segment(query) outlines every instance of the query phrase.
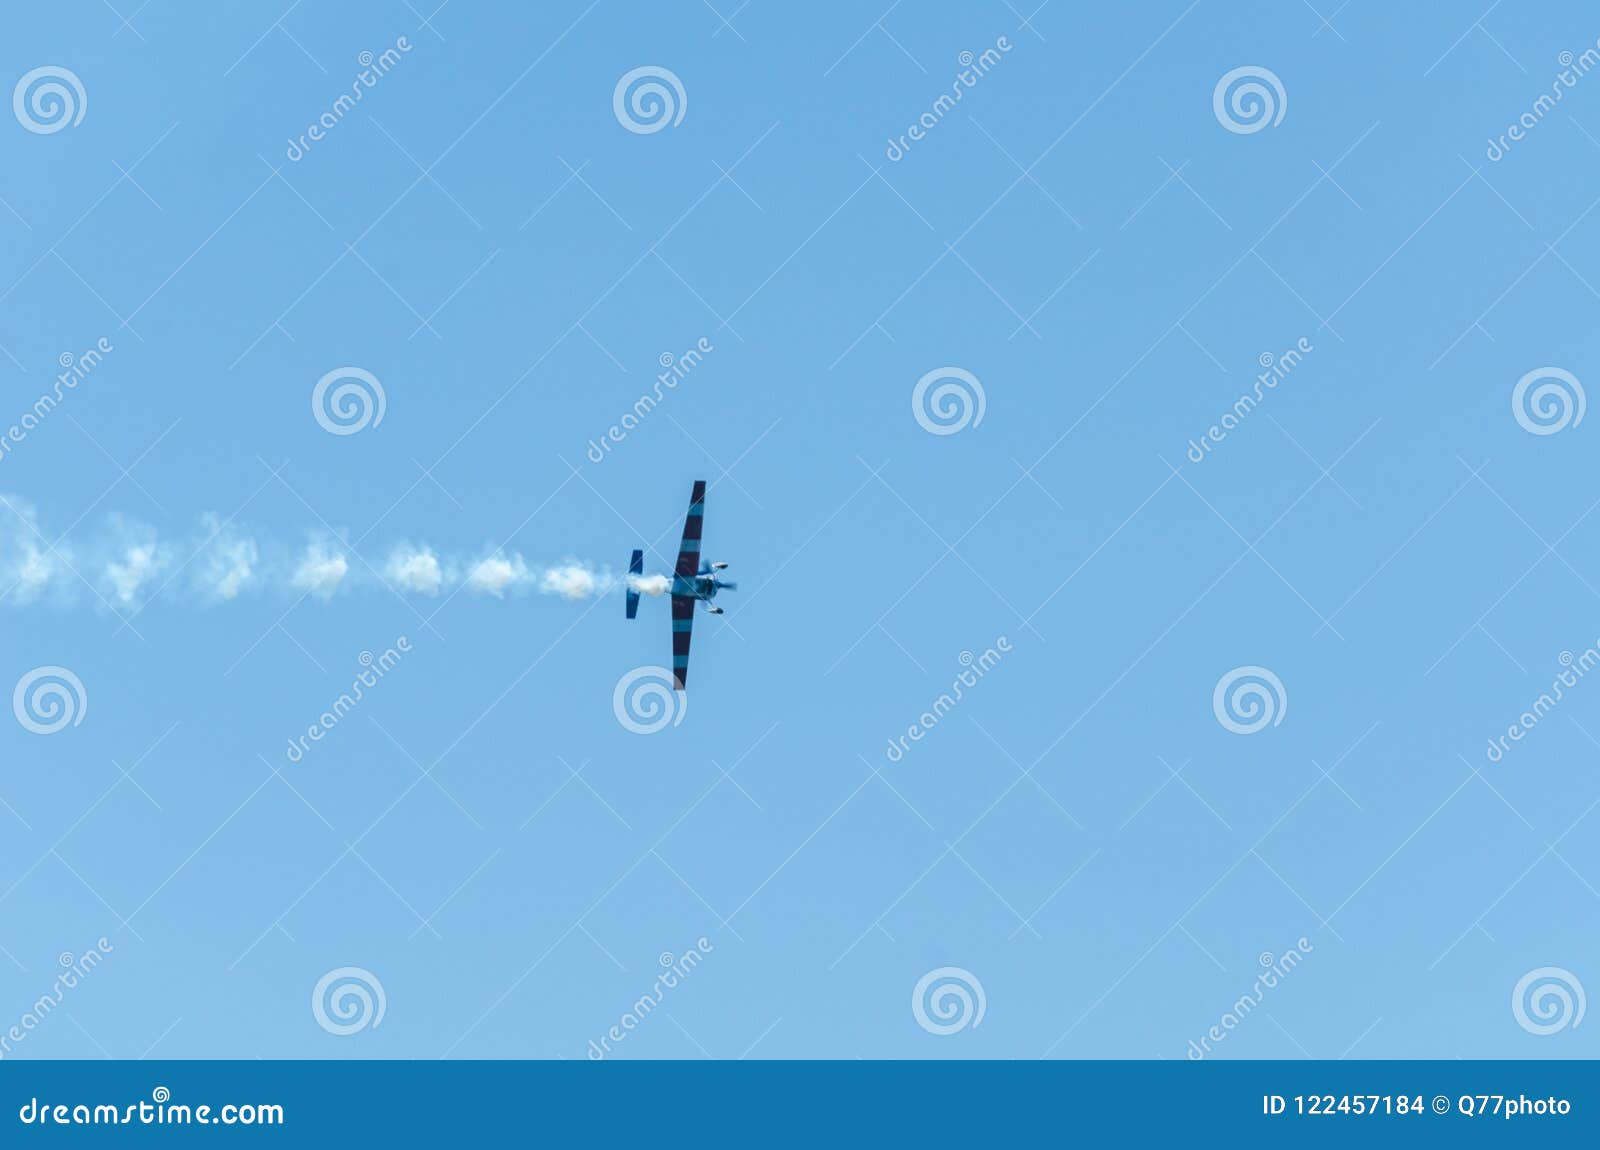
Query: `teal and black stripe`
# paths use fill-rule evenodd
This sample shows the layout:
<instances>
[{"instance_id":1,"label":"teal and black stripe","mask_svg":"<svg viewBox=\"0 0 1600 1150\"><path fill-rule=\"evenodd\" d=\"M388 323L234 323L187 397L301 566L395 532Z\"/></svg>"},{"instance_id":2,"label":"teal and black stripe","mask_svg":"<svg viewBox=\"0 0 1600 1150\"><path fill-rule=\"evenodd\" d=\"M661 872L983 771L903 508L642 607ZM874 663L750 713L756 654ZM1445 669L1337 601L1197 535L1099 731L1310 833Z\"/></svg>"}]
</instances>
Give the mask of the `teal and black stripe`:
<instances>
[{"instance_id":1,"label":"teal and black stripe","mask_svg":"<svg viewBox=\"0 0 1600 1150\"><path fill-rule=\"evenodd\" d=\"M696 604L696 599L690 596L674 594L671 599L672 619L673 672L675 689L685 690L692 628Z\"/></svg>"},{"instance_id":2,"label":"teal and black stripe","mask_svg":"<svg viewBox=\"0 0 1600 1150\"><path fill-rule=\"evenodd\" d=\"M693 576L699 571L706 482L698 479L693 486L690 504L686 518L675 573L680 576Z\"/></svg>"},{"instance_id":3,"label":"teal and black stripe","mask_svg":"<svg viewBox=\"0 0 1600 1150\"><path fill-rule=\"evenodd\" d=\"M673 668L675 687L680 690L685 689L693 621L697 600L694 578L699 572L706 481L697 479L693 486L675 570L672 599L673 638Z\"/></svg>"}]
</instances>

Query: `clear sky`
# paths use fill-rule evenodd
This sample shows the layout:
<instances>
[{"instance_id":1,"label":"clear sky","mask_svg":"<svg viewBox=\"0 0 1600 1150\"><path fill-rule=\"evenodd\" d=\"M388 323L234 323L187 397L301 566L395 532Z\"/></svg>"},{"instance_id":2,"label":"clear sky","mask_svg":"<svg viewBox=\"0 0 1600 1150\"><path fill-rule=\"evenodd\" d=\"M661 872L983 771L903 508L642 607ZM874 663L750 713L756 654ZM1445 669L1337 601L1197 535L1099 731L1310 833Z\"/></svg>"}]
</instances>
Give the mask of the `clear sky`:
<instances>
[{"instance_id":1,"label":"clear sky","mask_svg":"<svg viewBox=\"0 0 1600 1150\"><path fill-rule=\"evenodd\" d=\"M178 4L80 1L13 12L0 60L18 95L0 130L0 426L0 574L0 689L34 679L0 729L0 1032L6 1057L585 1057L616 1026L608 1057L1184 1057L1216 1025L1216 1057L1596 1056L1600 1026L1576 1026L1580 987L1600 988L1600 674L1582 679L1600 638L1596 434L1576 397L1600 379L1600 75L1587 71L1600 20L1576 2L1522 10L1346 3L965 4L555 3ZM670 663L669 604L648 597L630 623L615 581L635 546L668 570L692 481L708 479L704 558L732 562L724 617L698 617L688 693L652 722L614 700L630 671ZM61 992L58 975L104 939L100 962ZM944 967L968 999L915 991ZM1521 719L1564 670L1561 700ZM693 366L657 391L664 356ZM359 704L321 718L366 673ZM92 369L58 386L63 355Z\"/></svg>"}]
</instances>

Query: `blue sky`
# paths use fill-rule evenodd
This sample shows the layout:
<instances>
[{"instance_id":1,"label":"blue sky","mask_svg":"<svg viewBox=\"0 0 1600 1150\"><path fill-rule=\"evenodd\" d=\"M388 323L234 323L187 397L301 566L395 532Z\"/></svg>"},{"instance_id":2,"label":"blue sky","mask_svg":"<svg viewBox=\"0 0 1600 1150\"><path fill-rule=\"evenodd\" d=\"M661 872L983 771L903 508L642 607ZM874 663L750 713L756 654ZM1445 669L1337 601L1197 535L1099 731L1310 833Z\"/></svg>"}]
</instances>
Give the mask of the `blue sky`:
<instances>
[{"instance_id":1,"label":"blue sky","mask_svg":"<svg viewBox=\"0 0 1600 1150\"><path fill-rule=\"evenodd\" d=\"M62 356L111 349L0 457L6 685L64 667L76 723L0 724L0 1033L48 993L61 1000L6 1057L582 1057L646 995L661 998L607 1053L619 1057L1180 1057L1232 1012L1216 1057L1572 1057L1600 1052L1576 1013L1582 985L1600 986L1593 806L1600 797L1600 680L1576 682L1493 762L1486 747L1600 641L1592 424L1575 407L1600 353L1600 81L1580 60L1600 26L1579 4L1473 13L1364 4L949 5L499 4L230 5L211 13L129 0L18 13L2 53L9 84L42 67L66 70L67 123L24 101L0 132L0 425L53 394ZM689 691L647 735L618 719L613 691L629 672L669 661L668 604L648 598L630 624L616 588L574 600L538 589L551 567L618 574L637 545L667 568L694 479L708 479L705 558L732 561L726 616L697 620ZM355 367L383 393L361 430L332 435L311 405L319 380ZM319 981L353 967L368 991L348 1036L310 1006ZM700 359L597 464L588 447L654 389L663 356ZM617 84L639 67L665 71L666 122L617 114ZM367 653L385 672L296 762L288 747L358 680ZM1237 668L1265 668L1271 720L1212 703ZM1237 68L1268 103L1265 122L1213 92ZM911 1009L920 980L947 967L968 996ZM500 597L461 586L489 555L519 573ZM106 942L109 953L77 987L54 993L60 963ZM385 48L396 53L354 106L334 108ZM337 587L306 582L307 556L344 565ZM1261 956L1303 959L1263 994ZM1189 446L1237 410L1245 413L1193 463ZM662 993L658 973L694 949L701 961ZM959 429L912 407L921 380ZM1560 391L1513 411L1519 380Z\"/></svg>"}]
</instances>

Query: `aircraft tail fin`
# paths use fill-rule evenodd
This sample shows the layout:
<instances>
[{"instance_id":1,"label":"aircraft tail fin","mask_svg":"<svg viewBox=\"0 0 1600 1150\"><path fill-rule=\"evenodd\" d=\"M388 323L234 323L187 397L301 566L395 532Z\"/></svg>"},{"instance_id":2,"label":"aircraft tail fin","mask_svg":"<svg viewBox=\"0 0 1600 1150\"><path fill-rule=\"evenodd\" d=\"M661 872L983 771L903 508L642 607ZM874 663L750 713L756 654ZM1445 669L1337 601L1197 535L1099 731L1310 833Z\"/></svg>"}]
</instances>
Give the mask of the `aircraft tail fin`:
<instances>
[{"instance_id":1,"label":"aircraft tail fin","mask_svg":"<svg viewBox=\"0 0 1600 1150\"><path fill-rule=\"evenodd\" d=\"M640 593L630 581L626 589L626 618L635 619L640 598ZM629 566L629 575L636 576L642 574L643 551L635 549L632 553Z\"/></svg>"}]
</instances>

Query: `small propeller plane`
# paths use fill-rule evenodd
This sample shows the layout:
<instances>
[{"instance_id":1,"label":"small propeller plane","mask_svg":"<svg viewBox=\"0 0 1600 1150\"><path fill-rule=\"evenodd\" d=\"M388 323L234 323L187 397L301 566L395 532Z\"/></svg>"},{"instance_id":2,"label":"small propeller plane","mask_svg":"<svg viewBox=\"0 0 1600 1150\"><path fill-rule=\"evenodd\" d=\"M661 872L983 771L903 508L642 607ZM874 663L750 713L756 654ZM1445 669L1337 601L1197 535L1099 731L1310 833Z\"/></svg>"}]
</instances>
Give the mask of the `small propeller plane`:
<instances>
[{"instance_id":1,"label":"small propeller plane","mask_svg":"<svg viewBox=\"0 0 1600 1150\"><path fill-rule=\"evenodd\" d=\"M723 580L717 575L730 565L726 562L714 562L702 565L700 557L706 481L697 479L693 486L674 573L670 581L673 649L673 673L675 690L685 690L691 637L696 604L704 603L709 614L723 614L723 609L711 603L720 590L737 590L737 583ZM631 556L626 594L626 618L635 619L640 597L637 581L643 572L643 550L634 550Z\"/></svg>"}]
</instances>

